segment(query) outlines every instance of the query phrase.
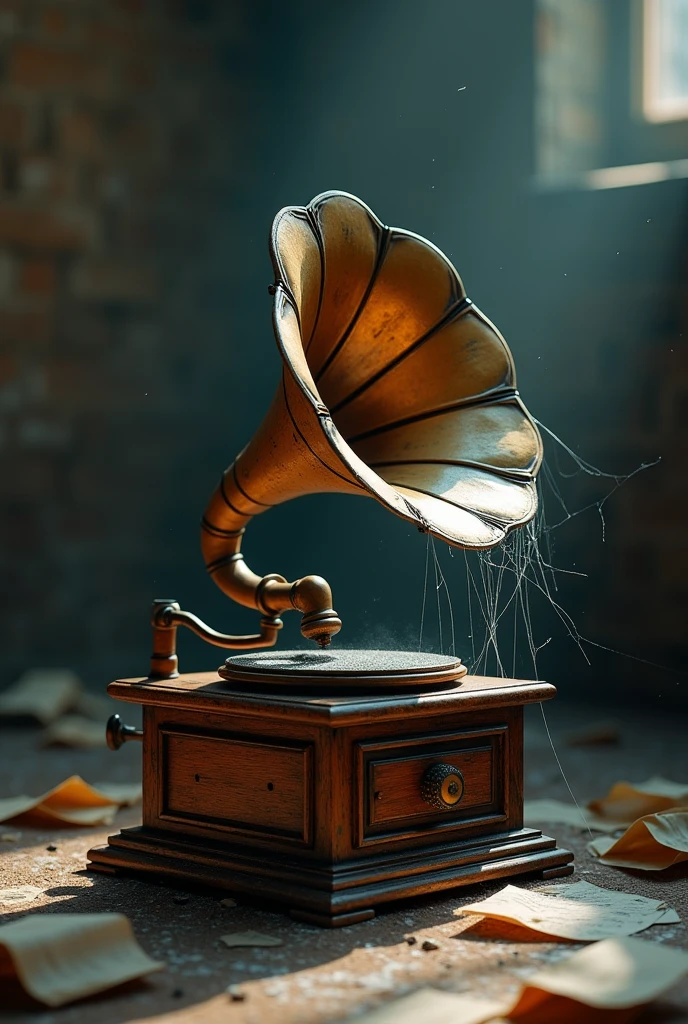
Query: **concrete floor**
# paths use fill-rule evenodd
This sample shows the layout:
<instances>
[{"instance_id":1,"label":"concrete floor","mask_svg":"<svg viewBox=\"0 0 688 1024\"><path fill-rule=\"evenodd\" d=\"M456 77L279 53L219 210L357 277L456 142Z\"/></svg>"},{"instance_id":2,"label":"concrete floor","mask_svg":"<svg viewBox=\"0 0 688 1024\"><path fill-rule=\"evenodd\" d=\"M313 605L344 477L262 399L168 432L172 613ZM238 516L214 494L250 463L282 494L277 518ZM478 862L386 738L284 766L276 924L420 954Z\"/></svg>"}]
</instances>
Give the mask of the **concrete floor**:
<instances>
[{"instance_id":1,"label":"concrete floor","mask_svg":"<svg viewBox=\"0 0 688 1024\"><path fill-rule=\"evenodd\" d=\"M114 828L37 830L22 828L18 843L0 842L0 887L29 883L46 889L42 898L0 918L1 922L35 911L64 912L118 911L129 915L143 949L169 965L163 973L55 1012L38 1007L14 1007L8 1019L34 1024L106 1024L144 1020L238 1024L321 1024L346 1019L425 984L491 997L514 991L530 973L580 947L576 944L535 942L508 941L502 925L476 925L477 918L457 918L452 911L503 886L499 882L455 890L440 899L421 899L385 908L373 921L328 932L294 922L281 913L244 903L231 910L220 905L221 894L173 889L128 878L115 878L85 873L85 855L90 846L103 843ZM688 748L681 716L618 713L619 744L578 747L566 745L566 734L606 716L555 700L546 709L555 744L578 801L604 794L616 780L642 781L653 773L688 782ZM131 743L115 754L105 751L38 750L36 731L15 728L0 730L1 795L42 792L73 772L91 781L136 781L140 772L140 746ZM576 854L576 878L664 900L681 915L681 925L655 926L641 935L646 940L688 948L688 867L657 873L638 873L602 866L585 851L587 833L570 828L545 829ZM567 790L548 741L539 707L527 709L526 796L567 798ZM637 1018L644 1024L688 1024L688 978ZM282 947L266 949L227 949L217 940L228 931L254 929L283 939ZM116 827L136 824L140 813L137 807L119 812ZM440 948L424 952L424 938L433 938ZM226 991L229 985L242 1000L233 999ZM125 721L132 721L132 709L127 707ZM415 936L418 941L409 946L406 936ZM18 831L4 825L0 831Z\"/></svg>"}]
</instances>

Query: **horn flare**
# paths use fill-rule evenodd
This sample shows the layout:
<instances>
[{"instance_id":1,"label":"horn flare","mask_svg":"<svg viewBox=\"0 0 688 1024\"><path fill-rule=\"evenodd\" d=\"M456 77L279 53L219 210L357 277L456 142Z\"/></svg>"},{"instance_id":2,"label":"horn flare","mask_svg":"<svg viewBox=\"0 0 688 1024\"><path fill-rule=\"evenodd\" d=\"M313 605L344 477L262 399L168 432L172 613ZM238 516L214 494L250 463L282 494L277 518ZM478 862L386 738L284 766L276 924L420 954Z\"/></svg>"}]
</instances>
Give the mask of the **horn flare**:
<instances>
[{"instance_id":1,"label":"horn flare","mask_svg":"<svg viewBox=\"0 0 688 1024\"><path fill-rule=\"evenodd\" d=\"M271 234L271 253L275 270L274 329L285 365L284 396L293 419L307 436L303 423L316 418L326 445L309 445L324 469L340 476L339 486L329 479L315 490L358 490L370 494L400 517L454 546L479 549L492 547L504 539L508 531L529 521L537 510L535 478L542 459L542 440L518 393L513 359L503 336L467 297L459 275L444 254L430 242L409 231L385 227L362 201L343 192L326 192L304 207L288 207L276 215Z\"/></svg>"}]
</instances>

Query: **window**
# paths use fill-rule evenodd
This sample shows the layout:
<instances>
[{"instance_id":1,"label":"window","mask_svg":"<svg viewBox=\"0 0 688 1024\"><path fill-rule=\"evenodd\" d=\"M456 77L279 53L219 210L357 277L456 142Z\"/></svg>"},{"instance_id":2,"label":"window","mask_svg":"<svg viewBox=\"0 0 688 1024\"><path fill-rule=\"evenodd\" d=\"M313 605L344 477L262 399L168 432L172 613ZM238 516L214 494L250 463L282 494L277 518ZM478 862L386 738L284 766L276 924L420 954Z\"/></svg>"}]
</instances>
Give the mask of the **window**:
<instances>
[{"instance_id":1,"label":"window","mask_svg":"<svg viewBox=\"0 0 688 1024\"><path fill-rule=\"evenodd\" d=\"M688 0L536 0L536 90L535 107L537 184L546 187L569 187L602 188L645 183L688 176Z\"/></svg>"},{"instance_id":2,"label":"window","mask_svg":"<svg viewBox=\"0 0 688 1024\"><path fill-rule=\"evenodd\" d=\"M643 114L648 121L659 122L688 119L688 0L644 0L643 21Z\"/></svg>"}]
</instances>

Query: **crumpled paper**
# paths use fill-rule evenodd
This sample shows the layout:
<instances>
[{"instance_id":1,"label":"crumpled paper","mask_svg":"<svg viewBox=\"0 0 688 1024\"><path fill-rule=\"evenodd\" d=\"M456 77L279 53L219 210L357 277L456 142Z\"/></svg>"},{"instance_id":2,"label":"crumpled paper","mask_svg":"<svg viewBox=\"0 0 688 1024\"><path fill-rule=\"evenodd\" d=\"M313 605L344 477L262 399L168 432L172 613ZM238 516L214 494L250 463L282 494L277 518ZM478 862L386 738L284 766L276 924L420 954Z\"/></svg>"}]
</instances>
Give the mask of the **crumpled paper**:
<instances>
[{"instance_id":1,"label":"crumpled paper","mask_svg":"<svg viewBox=\"0 0 688 1024\"><path fill-rule=\"evenodd\" d=\"M611 833L627 827L642 816L671 809L688 803L688 784L675 782L656 776L643 783L632 784L624 781L615 783L605 797L590 801L585 809L580 809L573 803L550 799L525 800L524 805L524 823L530 825L537 825L543 823L568 825L584 831L588 829Z\"/></svg>"},{"instance_id":2,"label":"crumpled paper","mask_svg":"<svg viewBox=\"0 0 688 1024\"><path fill-rule=\"evenodd\" d=\"M588 849L604 863L614 866L635 869L659 871L688 860L688 806L661 813L647 815L637 820L617 839L605 836L595 839L588 844Z\"/></svg>"},{"instance_id":3,"label":"crumpled paper","mask_svg":"<svg viewBox=\"0 0 688 1024\"><path fill-rule=\"evenodd\" d=\"M0 822L11 820L27 826L52 826L58 823L86 826L111 823L118 808L138 801L141 797L141 785L101 784L97 788L88 784L79 776L74 775L40 797L21 796L0 799Z\"/></svg>"},{"instance_id":4,"label":"crumpled paper","mask_svg":"<svg viewBox=\"0 0 688 1024\"><path fill-rule=\"evenodd\" d=\"M588 807L594 814L604 820L617 823L617 827L625 827L641 817L671 809L688 803L688 784L674 782L655 775L643 783L632 784L624 781L615 783L604 798L590 801Z\"/></svg>"},{"instance_id":5,"label":"crumpled paper","mask_svg":"<svg viewBox=\"0 0 688 1024\"><path fill-rule=\"evenodd\" d=\"M51 1007L57 1007L163 968L164 963L153 960L138 945L130 922L124 915L115 913L79 914L36 913L0 926L0 978L16 977L29 995Z\"/></svg>"}]
</instances>

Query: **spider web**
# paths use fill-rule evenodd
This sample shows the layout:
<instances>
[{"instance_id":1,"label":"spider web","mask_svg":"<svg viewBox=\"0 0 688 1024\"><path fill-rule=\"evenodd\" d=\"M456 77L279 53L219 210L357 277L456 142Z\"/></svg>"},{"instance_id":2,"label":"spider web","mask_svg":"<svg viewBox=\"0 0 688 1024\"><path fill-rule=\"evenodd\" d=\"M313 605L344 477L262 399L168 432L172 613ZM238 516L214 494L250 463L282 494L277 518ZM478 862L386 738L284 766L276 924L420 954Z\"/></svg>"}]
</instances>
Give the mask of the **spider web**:
<instances>
[{"instance_id":1,"label":"spider web","mask_svg":"<svg viewBox=\"0 0 688 1024\"><path fill-rule=\"evenodd\" d=\"M532 521L509 534L501 545L487 551L461 552L464 564L470 655L463 658L472 674L516 677L518 664L526 659L535 680L539 679L538 655L552 640L552 635L536 640L532 602L538 600L551 610L584 661L591 665L586 647L591 646L640 661L645 660L585 638L562 602L559 591L559 581L562 576L586 577L584 573L554 565L553 540L555 532L575 517L594 509L599 517L602 543L606 540L605 505L620 488L639 473L657 464L660 460L642 464L626 475L607 473L581 458L574 450L542 423L535 421L547 437L546 453L537 482L538 512ZM429 602L427 595L432 567L436 594L437 638L440 652L456 655L454 617L450 589L440 563L434 539L428 534L418 650L422 649ZM582 474L608 481L609 486L601 498L573 510L564 496L562 482ZM539 703L545 731L562 778L588 832L592 835L583 811L568 780L553 740L543 705ZM448 546L449 558L454 559L453 550ZM554 523L548 521L552 507Z\"/></svg>"},{"instance_id":2,"label":"spider web","mask_svg":"<svg viewBox=\"0 0 688 1024\"><path fill-rule=\"evenodd\" d=\"M658 464L660 459L641 464L628 474L612 474L593 466L542 423L535 421L547 437L546 453L537 482L538 512L533 520L510 533L500 545L487 551L462 551L456 558L452 548L447 548L449 559L454 562L462 560L465 579L469 651L460 652L471 673L515 677L518 664L526 662L535 679L539 679L538 654L554 637L536 637L533 608L536 600L551 610L586 664L591 665L587 647L595 647L639 661L646 660L589 639L582 634L560 595L561 576L584 577L588 574L554 564L554 536L557 530L576 517L594 510L599 518L601 543L606 541L605 505L620 488L638 474ZM443 571L434 537L428 535L418 649L422 650L431 604L436 604L436 640L441 653L456 654L455 621L450 584L455 575L454 567ZM573 509L565 497L562 482L583 474L609 483L602 497ZM427 599L434 576L435 601Z\"/></svg>"}]
</instances>

